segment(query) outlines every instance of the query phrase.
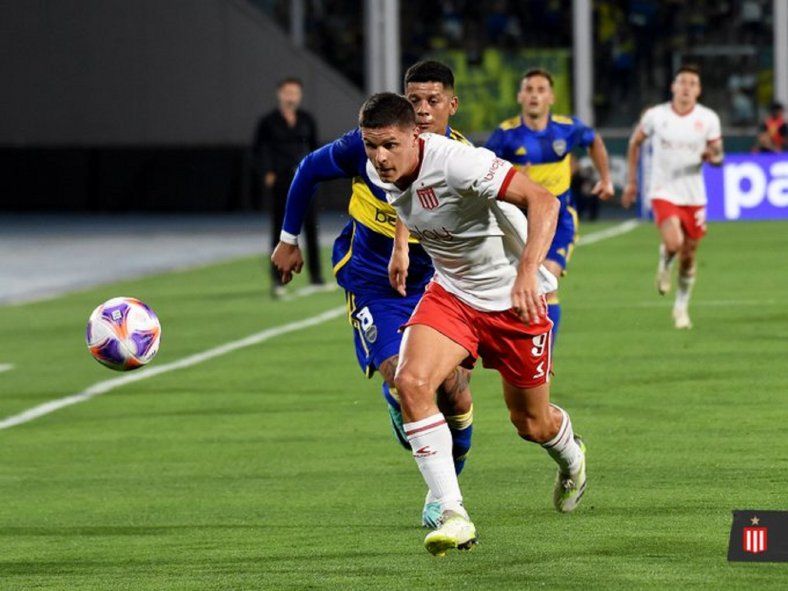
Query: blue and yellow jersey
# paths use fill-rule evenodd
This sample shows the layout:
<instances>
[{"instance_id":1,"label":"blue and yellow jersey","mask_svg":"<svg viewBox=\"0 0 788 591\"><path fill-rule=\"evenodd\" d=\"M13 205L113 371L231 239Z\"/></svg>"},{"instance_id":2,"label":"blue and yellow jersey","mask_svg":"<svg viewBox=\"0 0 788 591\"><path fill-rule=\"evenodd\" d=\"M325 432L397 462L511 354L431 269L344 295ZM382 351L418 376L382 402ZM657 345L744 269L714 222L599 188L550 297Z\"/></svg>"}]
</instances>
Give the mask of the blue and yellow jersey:
<instances>
[{"instance_id":1,"label":"blue and yellow jersey","mask_svg":"<svg viewBox=\"0 0 788 591\"><path fill-rule=\"evenodd\" d=\"M575 147L589 147L595 139L595 131L576 118L551 114L548 124L544 130L538 131L532 130L524 124L522 115L504 121L491 135L485 146L498 156L514 164L520 170L528 174L531 179L540 184L558 197L563 197L570 189L571 177L570 154Z\"/></svg>"},{"instance_id":2,"label":"blue and yellow jersey","mask_svg":"<svg viewBox=\"0 0 788 591\"><path fill-rule=\"evenodd\" d=\"M352 186L348 212L351 219L334 243L333 254L334 273L340 286L353 293L379 294L389 296L397 293L390 287L388 279L388 264L392 250L396 219L396 212L386 200L384 192L370 182L366 172L367 159L360 130L356 129L308 155L300 164L289 190L283 227L285 231L295 235L299 234L312 196L319 182L341 178L352 178ZM433 272L431 260L421 246L412 238L407 285L408 295L422 293ZM461 134L448 127L446 136L469 144Z\"/></svg>"}]
</instances>

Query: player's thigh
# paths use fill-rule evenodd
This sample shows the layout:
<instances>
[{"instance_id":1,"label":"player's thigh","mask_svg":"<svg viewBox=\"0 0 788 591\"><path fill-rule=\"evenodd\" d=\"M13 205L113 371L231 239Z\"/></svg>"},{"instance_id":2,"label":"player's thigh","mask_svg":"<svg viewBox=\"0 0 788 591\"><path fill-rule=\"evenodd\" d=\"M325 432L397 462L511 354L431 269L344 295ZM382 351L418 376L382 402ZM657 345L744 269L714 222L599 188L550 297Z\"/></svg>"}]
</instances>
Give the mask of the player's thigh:
<instances>
[{"instance_id":1,"label":"player's thigh","mask_svg":"<svg viewBox=\"0 0 788 591\"><path fill-rule=\"evenodd\" d=\"M657 227L662 241L665 245L669 252L676 252L682 248L684 237L684 231L682 225L681 212L680 208L671 202L663 199L652 199L652 209Z\"/></svg>"},{"instance_id":2,"label":"player's thigh","mask_svg":"<svg viewBox=\"0 0 788 591\"><path fill-rule=\"evenodd\" d=\"M665 218L659 223L658 227L662 241L665 244L669 251L674 252L679 250L683 247L684 241L684 234L679 216L672 215Z\"/></svg>"},{"instance_id":3,"label":"player's thigh","mask_svg":"<svg viewBox=\"0 0 788 591\"><path fill-rule=\"evenodd\" d=\"M403 386L415 386L422 390L434 392L438 387L469 355L469 351L464 347L434 328L423 324L415 324L407 327L404 332L400 352L396 379L399 389Z\"/></svg>"},{"instance_id":4,"label":"player's thigh","mask_svg":"<svg viewBox=\"0 0 788 591\"><path fill-rule=\"evenodd\" d=\"M369 377L376 369L380 370L387 382L392 386L396 362L396 357L399 351L402 336L399 330L408 320L419 298L389 298L359 293L346 292L350 323L354 331L354 339L357 357L362 368Z\"/></svg>"}]
</instances>

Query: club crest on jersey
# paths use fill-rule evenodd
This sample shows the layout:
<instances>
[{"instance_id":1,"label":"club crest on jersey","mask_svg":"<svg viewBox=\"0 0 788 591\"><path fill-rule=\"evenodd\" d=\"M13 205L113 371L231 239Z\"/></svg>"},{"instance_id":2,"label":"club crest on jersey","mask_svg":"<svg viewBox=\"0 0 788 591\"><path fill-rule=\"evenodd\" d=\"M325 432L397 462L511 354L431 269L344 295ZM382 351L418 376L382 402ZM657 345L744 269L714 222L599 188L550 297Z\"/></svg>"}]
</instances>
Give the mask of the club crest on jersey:
<instances>
[{"instance_id":1,"label":"club crest on jersey","mask_svg":"<svg viewBox=\"0 0 788 591\"><path fill-rule=\"evenodd\" d=\"M426 188L417 189L416 192L419 200L421 204L424 209L431 210L438 207L439 203L438 199L433 188L431 187L424 187Z\"/></svg>"},{"instance_id":2,"label":"club crest on jersey","mask_svg":"<svg viewBox=\"0 0 788 591\"><path fill-rule=\"evenodd\" d=\"M553 141L552 145L553 149L558 156L562 156L566 153L567 145L566 141L562 139L558 139Z\"/></svg>"}]
</instances>

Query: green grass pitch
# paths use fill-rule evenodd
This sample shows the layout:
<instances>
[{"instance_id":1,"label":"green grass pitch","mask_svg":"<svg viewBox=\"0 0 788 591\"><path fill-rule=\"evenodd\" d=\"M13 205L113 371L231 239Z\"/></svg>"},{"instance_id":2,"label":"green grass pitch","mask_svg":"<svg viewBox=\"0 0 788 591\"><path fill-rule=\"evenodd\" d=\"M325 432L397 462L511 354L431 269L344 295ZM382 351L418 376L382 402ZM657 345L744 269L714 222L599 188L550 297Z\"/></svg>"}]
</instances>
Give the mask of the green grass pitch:
<instances>
[{"instance_id":1,"label":"green grass pitch","mask_svg":"<svg viewBox=\"0 0 788 591\"><path fill-rule=\"evenodd\" d=\"M573 515L558 515L550 505L554 466L543 451L518 439L508 422L496 374L478 368L472 381L476 413L474 446L460 483L481 539L474 551L436 559L422 549L423 530L417 525L425 488L412 459L393 442L377 379L368 382L357 369L346 321L340 317L318 327L291 333L210 361L143 380L0 433L0 589L393 589L786 588L787 564L728 564L725 556L732 508L788 509L788 312L786 308L788 227L782 223L714 224L700 251L698 281L691 310L695 328L687 333L672 329L669 298L659 298L652 287L657 247L655 228L644 224L631 233L577 249L561 291L565 314L556 353L553 399L567 408L589 448L589 488L583 504ZM0 418L118 376L91 360L83 344L85 322L94 305L116 294L140 297L156 310L163 323L163 342L155 366L343 305L340 292L318 294L286 302L271 302L259 258L112 285L33 304L0 308L0 362L16 366L0 375Z\"/></svg>"}]
</instances>

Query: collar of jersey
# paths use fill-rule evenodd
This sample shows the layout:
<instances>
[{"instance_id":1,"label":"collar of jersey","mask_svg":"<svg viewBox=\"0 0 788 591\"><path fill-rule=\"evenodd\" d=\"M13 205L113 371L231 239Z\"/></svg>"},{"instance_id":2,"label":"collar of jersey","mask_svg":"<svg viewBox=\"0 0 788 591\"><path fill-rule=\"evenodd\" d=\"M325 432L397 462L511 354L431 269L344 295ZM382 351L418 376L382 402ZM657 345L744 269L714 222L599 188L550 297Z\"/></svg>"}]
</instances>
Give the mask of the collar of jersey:
<instances>
[{"instance_id":1,"label":"collar of jersey","mask_svg":"<svg viewBox=\"0 0 788 591\"><path fill-rule=\"evenodd\" d=\"M546 127L541 130L534 130L527 126L525 123L523 114L521 112L520 117L521 125L529 132L533 134L539 135L547 133L551 123L553 114L551 110L548 114L548 118Z\"/></svg>"}]
</instances>

